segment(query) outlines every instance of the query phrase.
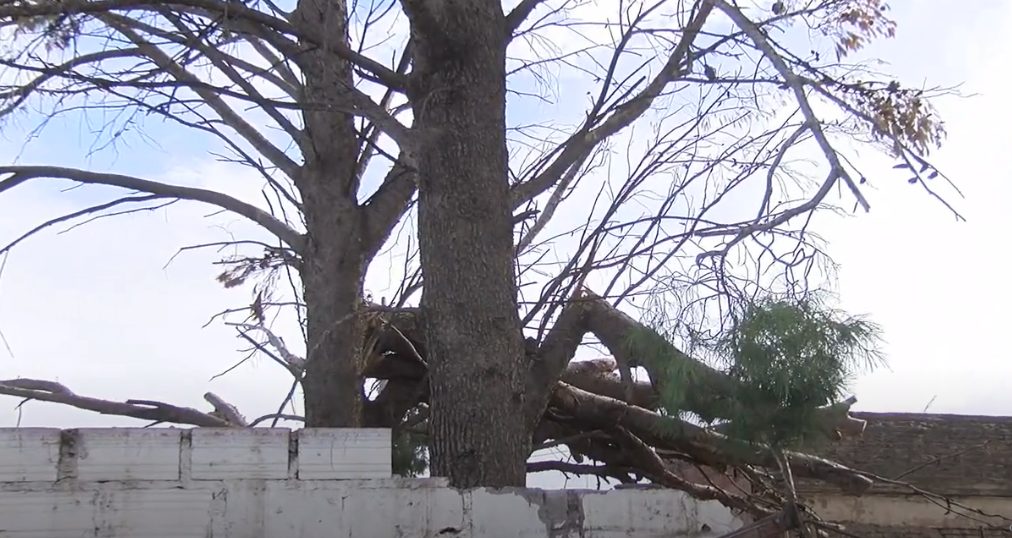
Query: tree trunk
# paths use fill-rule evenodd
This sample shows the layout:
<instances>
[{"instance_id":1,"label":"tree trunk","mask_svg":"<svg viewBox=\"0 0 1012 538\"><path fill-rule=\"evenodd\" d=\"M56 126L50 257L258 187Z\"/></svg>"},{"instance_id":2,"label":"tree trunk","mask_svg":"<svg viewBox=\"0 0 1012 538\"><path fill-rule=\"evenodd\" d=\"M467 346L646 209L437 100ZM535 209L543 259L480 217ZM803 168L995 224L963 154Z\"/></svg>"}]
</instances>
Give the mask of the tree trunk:
<instances>
[{"instance_id":1,"label":"tree trunk","mask_svg":"<svg viewBox=\"0 0 1012 538\"><path fill-rule=\"evenodd\" d=\"M422 298L430 373L432 473L448 477L454 486L524 486L526 478L525 463L530 451L530 433L523 422L525 401L522 330L517 310L505 132L505 52L508 33L499 0L405 0L403 4L412 24L414 45L413 74L409 91L414 104L415 129L424 140L418 152L420 261L425 280Z\"/></svg>"},{"instance_id":2,"label":"tree trunk","mask_svg":"<svg viewBox=\"0 0 1012 538\"><path fill-rule=\"evenodd\" d=\"M355 166L361 146L352 117L341 104L354 83L350 64L311 42L297 62L305 77L302 101L309 105L302 111L305 137L299 145L305 161L300 176L294 179L301 193L307 230L307 238L301 273L307 310L307 362L303 384L305 403L306 425L312 427L357 427L363 424L362 372L364 357L365 321L360 314L364 277L370 255L379 246L366 244L365 213L356 200L358 181ZM300 0L291 18L297 28L348 42L346 0Z\"/></svg>"},{"instance_id":3,"label":"tree trunk","mask_svg":"<svg viewBox=\"0 0 1012 538\"><path fill-rule=\"evenodd\" d=\"M307 427L361 427L363 406L362 386L366 324L360 312L363 276L365 269L364 258L355 254L356 246L335 238L323 244L313 244L314 251L305 260L302 274L307 312L307 361L303 383L306 423Z\"/></svg>"}]
</instances>

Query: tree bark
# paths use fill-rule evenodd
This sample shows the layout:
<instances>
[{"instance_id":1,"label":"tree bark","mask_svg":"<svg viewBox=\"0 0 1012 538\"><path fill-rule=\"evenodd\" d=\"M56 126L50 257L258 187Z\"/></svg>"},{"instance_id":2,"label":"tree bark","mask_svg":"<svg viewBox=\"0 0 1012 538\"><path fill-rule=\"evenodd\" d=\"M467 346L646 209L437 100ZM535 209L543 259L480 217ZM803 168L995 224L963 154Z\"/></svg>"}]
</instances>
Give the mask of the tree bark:
<instances>
[{"instance_id":1,"label":"tree bark","mask_svg":"<svg viewBox=\"0 0 1012 538\"><path fill-rule=\"evenodd\" d=\"M362 378L366 324L360 313L364 277L370 255L378 246L367 243L366 213L356 200L357 182L356 165L360 144L353 117L343 105L354 84L350 63L335 55L309 43L304 54L295 59L305 76L303 103L309 104L303 113L307 141L301 149L305 162L299 175L293 178L302 195L303 208L308 234L301 270L307 314L307 361L303 384L307 427L355 427L363 425ZM292 16L292 23L309 35L328 35L347 42L347 6L345 0L300 0ZM386 237L372 239L381 242Z\"/></svg>"},{"instance_id":2,"label":"tree bark","mask_svg":"<svg viewBox=\"0 0 1012 538\"><path fill-rule=\"evenodd\" d=\"M454 486L524 486L526 478L525 463L530 451L530 434L524 420L525 397L522 330L517 309L505 131L505 58L508 30L499 0L406 0L402 3L411 22L414 47L413 70L409 91L414 107L414 128L422 139L418 157L419 181L419 237L420 261L425 280L422 298L430 377L432 473L448 477Z\"/></svg>"},{"instance_id":3,"label":"tree bark","mask_svg":"<svg viewBox=\"0 0 1012 538\"><path fill-rule=\"evenodd\" d=\"M364 258L356 257L353 250L339 241L332 240L321 244L313 244L311 255L305 258L302 274L307 312L307 362L302 384L305 402L306 423L307 427L362 427L362 376L366 327L365 319L361 314L361 293L364 270Z\"/></svg>"}]
</instances>

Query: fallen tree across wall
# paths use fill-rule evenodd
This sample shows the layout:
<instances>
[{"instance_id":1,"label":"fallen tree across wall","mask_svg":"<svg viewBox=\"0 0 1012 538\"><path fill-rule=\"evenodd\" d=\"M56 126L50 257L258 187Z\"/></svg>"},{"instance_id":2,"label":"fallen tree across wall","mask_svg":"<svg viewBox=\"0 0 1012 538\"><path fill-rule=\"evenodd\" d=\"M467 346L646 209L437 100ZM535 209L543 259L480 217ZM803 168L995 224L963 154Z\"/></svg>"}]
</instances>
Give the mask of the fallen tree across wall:
<instances>
[{"instance_id":1,"label":"fallen tree across wall","mask_svg":"<svg viewBox=\"0 0 1012 538\"><path fill-rule=\"evenodd\" d=\"M660 395L665 383L684 382L683 410L709 420L739 416L742 410L736 396L741 388L734 378L682 352L653 330L627 316L596 295L586 291L571 298L541 343L529 338L526 352L532 380L526 397L539 404L530 419L536 423L533 450L565 445L575 461L542 461L529 463L529 472L560 471L565 473L597 475L627 485L650 481L657 485L682 490L700 499L717 500L732 509L764 521L775 521L790 504L782 486L781 465L771 447L730 437L725 422L710 428L682 419L662 406ZM407 430L424 433L427 404L427 365L419 310L411 308L396 309L372 305L368 313L373 332L373 344L364 369L364 376L382 381L382 389L365 403L367 427L391 428L395 433ZM252 427L283 416L275 415L248 420L224 399L210 393L204 396L214 409L208 412L147 400L110 401L79 395L57 382L16 378L0 382L0 394L64 404L96 412L159 422L217 427ZM793 476L829 483L845 494L860 495L874 485L878 477L814 455L794 452L787 457ZM849 415L854 397L836 404L816 409L821 437L831 441L862 434L866 422ZM613 357L574 362L574 354L588 332L606 346ZM269 354L298 377L303 360L288 351L265 327L258 326L276 349ZM688 481L680 472L687 465L703 470L704 482ZM646 369L651 381L633 380L627 371L635 364ZM648 335L649 353L634 344L633 332ZM685 374L679 382L664 375L672 370Z\"/></svg>"}]
</instances>

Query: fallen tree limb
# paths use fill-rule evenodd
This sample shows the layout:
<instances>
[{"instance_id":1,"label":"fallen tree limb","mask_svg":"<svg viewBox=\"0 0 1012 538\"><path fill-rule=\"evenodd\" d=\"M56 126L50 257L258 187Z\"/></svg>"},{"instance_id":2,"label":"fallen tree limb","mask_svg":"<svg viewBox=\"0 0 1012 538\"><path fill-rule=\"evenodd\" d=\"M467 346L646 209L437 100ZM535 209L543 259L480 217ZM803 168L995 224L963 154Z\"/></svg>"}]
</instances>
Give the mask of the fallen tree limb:
<instances>
[{"instance_id":1,"label":"fallen tree limb","mask_svg":"<svg viewBox=\"0 0 1012 538\"><path fill-rule=\"evenodd\" d=\"M214 407L213 415L223 419L234 426L245 427L249 425L245 417L240 412L237 407L229 403L214 393L208 392L204 394L204 399Z\"/></svg>"},{"instance_id":2,"label":"fallen tree limb","mask_svg":"<svg viewBox=\"0 0 1012 538\"><path fill-rule=\"evenodd\" d=\"M117 402L77 395L61 384L50 381L30 379L0 380L0 393L26 399L52 402L109 415L115 415L162 422L208 427L235 427L225 419L191 408L175 406L167 403L142 400L129 400L125 402Z\"/></svg>"},{"instance_id":3,"label":"fallen tree limb","mask_svg":"<svg viewBox=\"0 0 1012 538\"><path fill-rule=\"evenodd\" d=\"M706 417L708 410L737 410L734 398L740 387L731 377L683 353L657 334L590 292L572 298L540 345L530 338L524 354L530 363L528 399L538 400L540 390L547 390L543 405L533 402L530 409L538 409L535 444L548 439L567 446L575 458L588 458L651 480L713 499L726 494L686 479L662 461L674 454L696 464L720 470L732 467L755 466L776 469L777 464L768 448L749 444L658 412L662 407L656 384L665 379L665 362L683 375L686 408ZM376 397L365 402L363 423L373 427L399 428L406 413L428 400L426 349L420 331L420 312L415 309L397 309L376 306L373 346L362 374L384 382ZM130 401L123 403L79 396L57 383L38 380L14 380L0 386L0 393L65 404L97 412L165 422L218 427L242 427L248 423L238 411L219 398L209 399L216 408L211 414L158 402ZM823 459L797 453L791 457L793 471L799 476L825 481L857 494L864 491L872 482L848 468ZM864 422L848 416L851 400L823 408L827 433L855 434L863 430ZM617 356L586 361L571 361L586 333L591 332ZM646 366L652 381L625 382L616 371L622 361ZM647 349L634 345L637 334L648 334ZM630 439L640 440L650 451L630 450L638 445ZM744 507L745 500L723 499L737 507ZM615 427L628 433L623 439L614 435ZM606 432L603 436L585 435L593 431ZM557 426L544 430L544 424Z\"/></svg>"},{"instance_id":4,"label":"fallen tree limb","mask_svg":"<svg viewBox=\"0 0 1012 538\"><path fill-rule=\"evenodd\" d=\"M669 407L692 412L707 421L748 415L774 415L778 409L744 409L736 397L746 389L739 382L726 374L684 353L654 330L636 321L601 298L589 292L584 292L583 299L586 310L587 327L611 352L620 370L623 364L646 368L656 394L678 394L681 398L676 402L664 402ZM864 431L865 422L848 416L849 410L856 398L818 409L820 416L820 433L831 439L857 435ZM615 398L615 386L606 386L613 381L602 377L594 381L589 391ZM642 388L629 380L634 398L630 403L649 401ZM589 385L573 384L587 390ZM681 385L669 391L672 383ZM647 406L656 409L658 404Z\"/></svg>"},{"instance_id":5,"label":"fallen tree limb","mask_svg":"<svg viewBox=\"0 0 1012 538\"><path fill-rule=\"evenodd\" d=\"M684 385L676 391L684 396L678 408L693 412L706 420L742 416L734 397L740 388L734 380L725 374L683 353L654 330L638 322L597 296L588 292L584 294L587 304L588 314L587 318L588 328L612 354L619 365L641 366L646 369L651 381L663 393L666 385L673 378Z\"/></svg>"},{"instance_id":6,"label":"fallen tree limb","mask_svg":"<svg viewBox=\"0 0 1012 538\"><path fill-rule=\"evenodd\" d=\"M776 469L779 465L768 448L738 441L679 419L662 416L649 410L627 404L619 400L594 394L560 382L553 391L550 405L561 413L589 426L603 428L621 426L654 447L670 448L684 453L702 464L716 467L748 465ZM861 494L872 485L872 481L854 470L828 460L804 454L790 453L792 471L799 476L817 479L835 484L847 493Z\"/></svg>"},{"instance_id":7,"label":"fallen tree limb","mask_svg":"<svg viewBox=\"0 0 1012 538\"><path fill-rule=\"evenodd\" d=\"M683 491L700 500L717 500L729 508L743 512L758 518L769 516L771 512L741 496L732 494L716 486L693 483L672 472L652 448L636 435L619 426L616 430L624 443L635 455L637 460L643 462L643 466L647 476L655 483Z\"/></svg>"},{"instance_id":8,"label":"fallen tree limb","mask_svg":"<svg viewBox=\"0 0 1012 538\"><path fill-rule=\"evenodd\" d=\"M620 376L616 371L617 365L614 359L608 358L595 359L571 362L563 372L560 381L584 390L597 394L625 401L631 393L631 398L628 403L649 409L657 409L660 404L660 399L652 384L646 381L634 381L629 385L631 392L627 395L627 386L623 384Z\"/></svg>"}]
</instances>

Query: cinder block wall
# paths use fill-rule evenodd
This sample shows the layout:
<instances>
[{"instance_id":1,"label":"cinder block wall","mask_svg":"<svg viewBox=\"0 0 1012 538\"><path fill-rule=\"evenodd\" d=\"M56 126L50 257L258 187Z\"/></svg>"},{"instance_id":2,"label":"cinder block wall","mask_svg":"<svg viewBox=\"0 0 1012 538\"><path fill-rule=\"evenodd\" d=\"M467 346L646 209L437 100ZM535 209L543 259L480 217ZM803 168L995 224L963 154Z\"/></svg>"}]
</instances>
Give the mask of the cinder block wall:
<instances>
[{"instance_id":1,"label":"cinder block wall","mask_svg":"<svg viewBox=\"0 0 1012 538\"><path fill-rule=\"evenodd\" d=\"M229 537L247 538L537 537L628 537L717 536L741 526L731 513L715 502L700 503L681 493L665 490L575 491L452 489L441 479L408 479L391 477L390 431L362 429L306 429L295 432L284 429L0 429L0 536L44 538L118 537L185 538Z\"/></svg>"},{"instance_id":2,"label":"cinder block wall","mask_svg":"<svg viewBox=\"0 0 1012 538\"><path fill-rule=\"evenodd\" d=\"M960 503L987 513L1012 518L1012 417L905 413L854 413L855 417L867 420L869 425L863 435L826 446L822 455L847 465L890 478L899 477L922 489L947 496ZM970 518L959 516L960 510L948 511L944 502L931 501L911 494L907 488L882 484L860 497L848 497L821 483L800 481L803 495L824 518L846 524L851 533L869 538L1011 537L1012 532L1003 518L972 514Z\"/></svg>"}]
</instances>

